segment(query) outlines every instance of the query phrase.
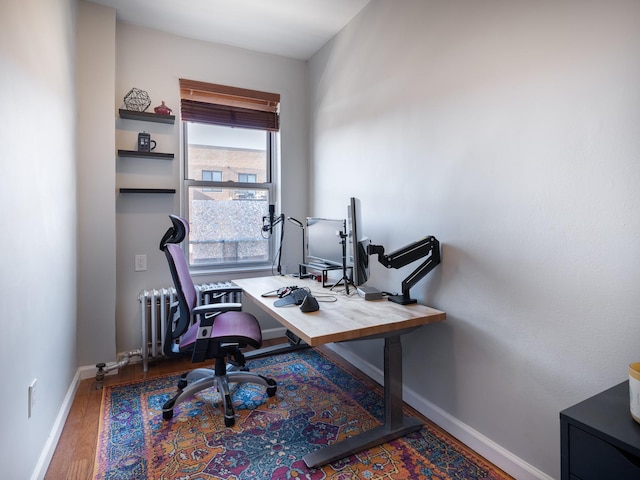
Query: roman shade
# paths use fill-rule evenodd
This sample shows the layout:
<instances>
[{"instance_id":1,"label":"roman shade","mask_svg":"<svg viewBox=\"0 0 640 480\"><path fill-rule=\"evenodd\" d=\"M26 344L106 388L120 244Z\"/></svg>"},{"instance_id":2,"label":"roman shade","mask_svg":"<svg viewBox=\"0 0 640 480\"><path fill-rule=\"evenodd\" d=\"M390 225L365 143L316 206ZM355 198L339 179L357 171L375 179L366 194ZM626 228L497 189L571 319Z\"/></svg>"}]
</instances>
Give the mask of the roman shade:
<instances>
[{"instance_id":1,"label":"roman shade","mask_svg":"<svg viewBox=\"0 0 640 480\"><path fill-rule=\"evenodd\" d=\"M279 111L280 95L272 93L184 79L180 79L181 112L182 120L196 122L227 126L260 129L270 131L279 131Z\"/></svg>"}]
</instances>

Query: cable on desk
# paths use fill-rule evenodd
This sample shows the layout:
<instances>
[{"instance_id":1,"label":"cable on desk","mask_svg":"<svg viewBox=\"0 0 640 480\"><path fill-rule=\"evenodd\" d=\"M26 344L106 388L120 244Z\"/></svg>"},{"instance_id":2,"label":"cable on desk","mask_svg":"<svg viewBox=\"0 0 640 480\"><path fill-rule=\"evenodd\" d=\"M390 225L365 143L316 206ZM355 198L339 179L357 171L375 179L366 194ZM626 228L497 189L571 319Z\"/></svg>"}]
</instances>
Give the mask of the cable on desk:
<instances>
[{"instance_id":1,"label":"cable on desk","mask_svg":"<svg viewBox=\"0 0 640 480\"><path fill-rule=\"evenodd\" d=\"M317 302L329 303L333 303L337 301L337 297L333 295L319 294L314 294L314 297L319 301Z\"/></svg>"}]
</instances>

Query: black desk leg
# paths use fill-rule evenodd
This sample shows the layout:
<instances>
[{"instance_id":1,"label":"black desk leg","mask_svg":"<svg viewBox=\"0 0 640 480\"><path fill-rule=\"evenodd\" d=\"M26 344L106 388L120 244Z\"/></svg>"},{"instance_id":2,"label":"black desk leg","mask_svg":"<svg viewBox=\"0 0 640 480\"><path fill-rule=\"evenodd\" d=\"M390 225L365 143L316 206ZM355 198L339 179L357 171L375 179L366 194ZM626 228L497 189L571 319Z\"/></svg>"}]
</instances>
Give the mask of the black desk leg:
<instances>
[{"instance_id":1,"label":"black desk leg","mask_svg":"<svg viewBox=\"0 0 640 480\"><path fill-rule=\"evenodd\" d=\"M330 463L359 452L390 441L418 430L424 425L416 418L404 418L403 413L402 386L402 348L399 334L385 338L384 355L384 392L385 414L384 425L371 429L332 445L322 448L303 457L303 459L308 467L316 467Z\"/></svg>"}]
</instances>

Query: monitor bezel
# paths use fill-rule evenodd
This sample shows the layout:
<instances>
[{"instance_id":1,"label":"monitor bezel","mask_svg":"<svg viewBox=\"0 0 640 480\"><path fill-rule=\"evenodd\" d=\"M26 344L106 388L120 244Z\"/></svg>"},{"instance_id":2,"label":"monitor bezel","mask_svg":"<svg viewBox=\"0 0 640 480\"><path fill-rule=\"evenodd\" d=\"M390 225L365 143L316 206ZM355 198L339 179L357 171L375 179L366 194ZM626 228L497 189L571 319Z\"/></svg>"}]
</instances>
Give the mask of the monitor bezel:
<instances>
[{"instance_id":1,"label":"monitor bezel","mask_svg":"<svg viewBox=\"0 0 640 480\"><path fill-rule=\"evenodd\" d=\"M305 237L306 263L310 265L320 266L341 267L343 264L343 249L340 240L339 231L346 235L347 227L347 223L346 219L329 218L321 217L306 217ZM317 249L313 249L312 232L312 226L317 223L321 223L325 224L332 223L336 227L335 246L335 255L330 258L326 255L318 254ZM327 235L324 240L328 242L331 241Z\"/></svg>"}]
</instances>

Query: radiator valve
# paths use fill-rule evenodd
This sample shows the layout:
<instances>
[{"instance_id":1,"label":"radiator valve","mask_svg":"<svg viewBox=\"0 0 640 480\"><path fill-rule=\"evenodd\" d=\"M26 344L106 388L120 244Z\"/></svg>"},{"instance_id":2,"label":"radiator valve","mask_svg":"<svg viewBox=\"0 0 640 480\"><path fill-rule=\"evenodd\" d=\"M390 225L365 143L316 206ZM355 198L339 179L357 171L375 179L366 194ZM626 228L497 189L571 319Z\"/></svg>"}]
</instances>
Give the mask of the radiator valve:
<instances>
[{"instance_id":1,"label":"radiator valve","mask_svg":"<svg viewBox=\"0 0 640 480\"><path fill-rule=\"evenodd\" d=\"M105 370L103 369L107 366L106 365L105 363L100 363L96 364L96 368L98 368L98 370L96 374L96 389L100 390L101 388L102 390L105 374Z\"/></svg>"},{"instance_id":2,"label":"radiator valve","mask_svg":"<svg viewBox=\"0 0 640 480\"><path fill-rule=\"evenodd\" d=\"M129 364L131 356L142 356L142 352L139 350L135 350L122 354L122 358L117 362L108 366L102 362L95 365L98 370L96 373L96 389L102 389L104 381L105 375L109 372L123 367Z\"/></svg>"}]
</instances>

